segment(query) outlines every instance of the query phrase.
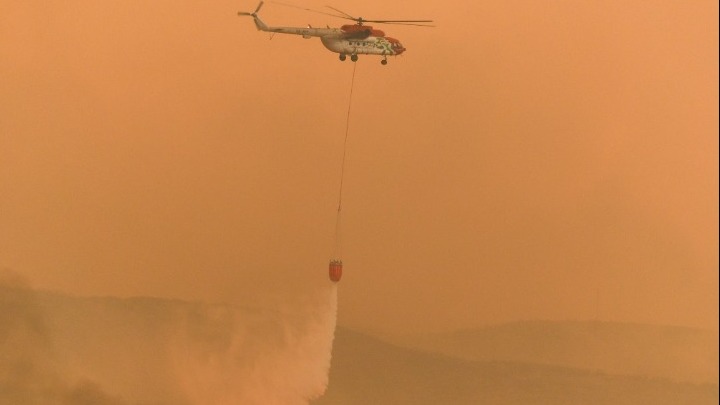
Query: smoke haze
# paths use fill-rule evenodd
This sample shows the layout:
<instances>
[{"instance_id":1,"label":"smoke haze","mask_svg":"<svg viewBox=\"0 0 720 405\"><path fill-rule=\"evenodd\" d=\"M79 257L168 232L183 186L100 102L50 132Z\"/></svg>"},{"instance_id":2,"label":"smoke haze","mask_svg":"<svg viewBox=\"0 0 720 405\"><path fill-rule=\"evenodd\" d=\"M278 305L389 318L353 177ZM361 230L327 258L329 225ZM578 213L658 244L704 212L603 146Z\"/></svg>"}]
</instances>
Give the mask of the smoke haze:
<instances>
[{"instance_id":1,"label":"smoke haze","mask_svg":"<svg viewBox=\"0 0 720 405\"><path fill-rule=\"evenodd\" d=\"M718 267L718 85L717 2L643 1L570 2L484 1L448 5L429 0L414 2L412 8L374 0L344 7L368 18L433 18L437 28L387 26L386 33L399 38L409 50L383 67L369 56L358 61L349 139L343 213L345 280L344 325L384 333L435 331L525 319L589 319L683 325L717 329ZM253 10L257 3L140 1L104 4L80 0L71 2L12 2L0 17L0 87L4 90L0 103L0 263L28 276L37 287L87 295L158 296L242 305L264 300L289 300L318 283L330 254L351 68L313 40L257 32L250 19L236 17L237 10ZM268 24L335 26L341 21L267 3L260 14Z\"/></svg>"},{"instance_id":2,"label":"smoke haze","mask_svg":"<svg viewBox=\"0 0 720 405\"><path fill-rule=\"evenodd\" d=\"M0 318L2 393L9 402L110 403L186 404L236 400L301 403L321 393L326 383L336 299L326 275L332 248L352 64L327 51L317 40L257 32L250 18L239 18L236 11L253 11L258 1L81 0L6 1L0 16L0 264L30 280L5 282ZM407 3L370 0L329 5L368 19L433 19L438 27L383 26L386 35L398 38L408 50L382 67L378 58L360 57L355 78L343 196L343 275L339 327L402 343L404 338L527 321L647 324L718 331L718 309L718 1L554 0L418 1ZM260 15L268 25L336 27L346 21L266 3ZM307 0L300 6L323 9L327 1ZM354 358L349 355L347 375L354 376Z\"/></svg>"}]
</instances>

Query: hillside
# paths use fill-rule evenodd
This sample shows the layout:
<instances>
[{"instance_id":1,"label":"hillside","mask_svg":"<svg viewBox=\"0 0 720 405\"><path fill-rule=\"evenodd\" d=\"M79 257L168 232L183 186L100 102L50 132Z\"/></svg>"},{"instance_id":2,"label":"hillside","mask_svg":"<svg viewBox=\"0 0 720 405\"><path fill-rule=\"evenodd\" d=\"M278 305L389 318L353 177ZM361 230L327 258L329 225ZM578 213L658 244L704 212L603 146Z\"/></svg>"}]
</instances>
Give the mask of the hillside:
<instances>
[{"instance_id":1,"label":"hillside","mask_svg":"<svg viewBox=\"0 0 720 405\"><path fill-rule=\"evenodd\" d=\"M568 322L529 321L497 325L476 329L443 334L415 336L405 340L411 347L425 351L440 353L453 357L468 360L526 362L575 368L612 374L665 378L680 382L709 383L718 384L718 333L714 331L681 327L605 322Z\"/></svg>"},{"instance_id":2,"label":"hillside","mask_svg":"<svg viewBox=\"0 0 720 405\"><path fill-rule=\"evenodd\" d=\"M643 403L664 404L715 404L718 400L718 386L714 384L675 383L666 380L624 376L614 376L602 373L554 366L512 362L471 361L399 347L359 333L340 328L336 333L328 390L324 396L312 403L316 405L339 404L475 404L479 403L498 404L635 404Z\"/></svg>"},{"instance_id":3,"label":"hillside","mask_svg":"<svg viewBox=\"0 0 720 405\"><path fill-rule=\"evenodd\" d=\"M324 388L333 324L316 320L318 311L290 313L152 298L73 297L0 284L0 403L5 404L121 405L130 404L304 404ZM328 388L325 395L312 404L553 404L714 404L718 403L718 383L677 382L666 378L628 375L631 367L664 370L673 365L692 364L688 359L707 357L717 376L717 349L710 336L701 331L636 325L529 322L449 334L419 337L401 346L343 328L335 330ZM627 372L625 376L601 370L601 366Z\"/></svg>"}]
</instances>

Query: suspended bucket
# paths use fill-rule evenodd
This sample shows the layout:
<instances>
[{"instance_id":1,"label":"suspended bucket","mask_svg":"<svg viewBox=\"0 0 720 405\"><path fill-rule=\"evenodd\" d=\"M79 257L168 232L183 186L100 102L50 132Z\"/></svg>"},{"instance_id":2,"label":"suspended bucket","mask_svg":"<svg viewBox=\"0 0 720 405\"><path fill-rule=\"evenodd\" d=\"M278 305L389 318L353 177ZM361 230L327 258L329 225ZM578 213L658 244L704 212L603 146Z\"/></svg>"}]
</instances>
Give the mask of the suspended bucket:
<instances>
[{"instance_id":1,"label":"suspended bucket","mask_svg":"<svg viewBox=\"0 0 720 405\"><path fill-rule=\"evenodd\" d=\"M342 276L342 261L340 260L331 260L329 264L329 277L331 281L335 282L339 282Z\"/></svg>"}]
</instances>

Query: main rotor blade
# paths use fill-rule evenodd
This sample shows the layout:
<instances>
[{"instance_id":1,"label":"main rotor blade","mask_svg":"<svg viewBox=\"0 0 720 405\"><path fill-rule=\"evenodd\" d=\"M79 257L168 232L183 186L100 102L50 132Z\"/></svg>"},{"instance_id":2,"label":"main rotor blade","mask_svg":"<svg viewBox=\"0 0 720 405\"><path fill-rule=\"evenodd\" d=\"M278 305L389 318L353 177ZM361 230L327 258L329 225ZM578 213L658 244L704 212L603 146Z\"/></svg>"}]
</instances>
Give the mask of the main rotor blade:
<instances>
[{"instance_id":1,"label":"main rotor blade","mask_svg":"<svg viewBox=\"0 0 720 405\"><path fill-rule=\"evenodd\" d=\"M251 16L254 14L247 12L238 12L237 14L240 16Z\"/></svg>"},{"instance_id":2,"label":"main rotor blade","mask_svg":"<svg viewBox=\"0 0 720 405\"><path fill-rule=\"evenodd\" d=\"M346 16L346 18L358 21L359 19L355 17L338 9L331 6L327 6L326 4L326 8L327 7Z\"/></svg>"},{"instance_id":3,"label":"main rotor blade","mask_svg":"<svg viewBox=\"0 0 720 405\"><path fill-rule=\"evenodd\" d=\"M259 11L262 7L264 3L264 1L260 1L260 2L255 11L254 12L255 14L259 12Z\"/></svg>"},{"instance_id":4,"label":"main rotor blade","mask_svg":"<svg viewBox=\"0 0 720 405\"><path fill-rule=\"evenodd\" d=\"M363 22L367 22L386 23L429 23L434 21L432 20L376 20L362 19Z\"/></svg>"},{"instance_id":5,"label":"main rotor blade","mask_svg":"<svg viewBox=\"0 0 720 405\"><path fill-rule=\"evenodd\" d=\"M343 11L331 6L325 6L328 8L341 14L341 15L326 12L309 8L302 7L277 1L271 1L272 3L288 7L330 16L354 21L361 24L365 22L386 24L407 25L429 27L436 27L433 25L419 23L429 23L434 21L432 20L367 20L360 17L355 17ZM259 10L262 5L262 2L257 10Z\"/></svg>"},{"instance_id":6,"label":"main rotor blade","mask_svg":"<svg viewBox=\"0 0 720 405\"><path fill-rule=\"evenodd\" d=\"M394 25L405 25L409 26L430 27L436 27L435 25L425 24L410 23L404 22L396 22L376 21L372 21L370 22L376 23ZM362 21L367 22L367 19Z\"/></svg>"},{"instance_id":7,"label":"main rotor blade","mask_svg":"<svg viewBox=\"0 0 720 405\"><path fill-rule=\"evenodd\" d=\"M306 8L294 5L275 1L272 1L272 3L284 6L298 9L317 13L335 17L338 18L346 18L346 17L321 11L308 8Z\"/></svg>"}]
</instances>

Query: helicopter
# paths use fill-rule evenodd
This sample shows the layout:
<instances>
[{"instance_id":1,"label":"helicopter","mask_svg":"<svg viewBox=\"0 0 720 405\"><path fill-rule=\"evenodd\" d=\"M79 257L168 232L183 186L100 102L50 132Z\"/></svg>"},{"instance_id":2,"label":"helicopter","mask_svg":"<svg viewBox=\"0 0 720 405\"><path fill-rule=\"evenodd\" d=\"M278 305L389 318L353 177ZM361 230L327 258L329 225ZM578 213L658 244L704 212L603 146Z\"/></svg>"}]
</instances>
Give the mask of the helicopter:
<instances>
[{"instance_id":1,"label":"helicopter","mask_svg":"<svg viewBox=\"0 0 720 405\"><path fill-rule=\"evenodd\" d=\"M434 22L430 20L368 20L361 17L355 17L333 7L325 6L339 14L331 13L279 3L278 4L349 20L355 21L355 24L349 24L343 25L339 28L314 28L310 25L306 27L278 27L268 26L257 16L265 1L261 1L253 12L238 12L239 16L251 16L258 30L273 33L299 35L306 39L314 37L319 37L323 45L329 50L339 54L340 61L345 61L349 55L352 62L356 62L359 55L377 55L382 56L381 64L387 65L387 56L399 55L407 50L397 39L386 36L384 32L364 23L374 23L434 27L426 23Z\"/></svg>"}]
</instances>

